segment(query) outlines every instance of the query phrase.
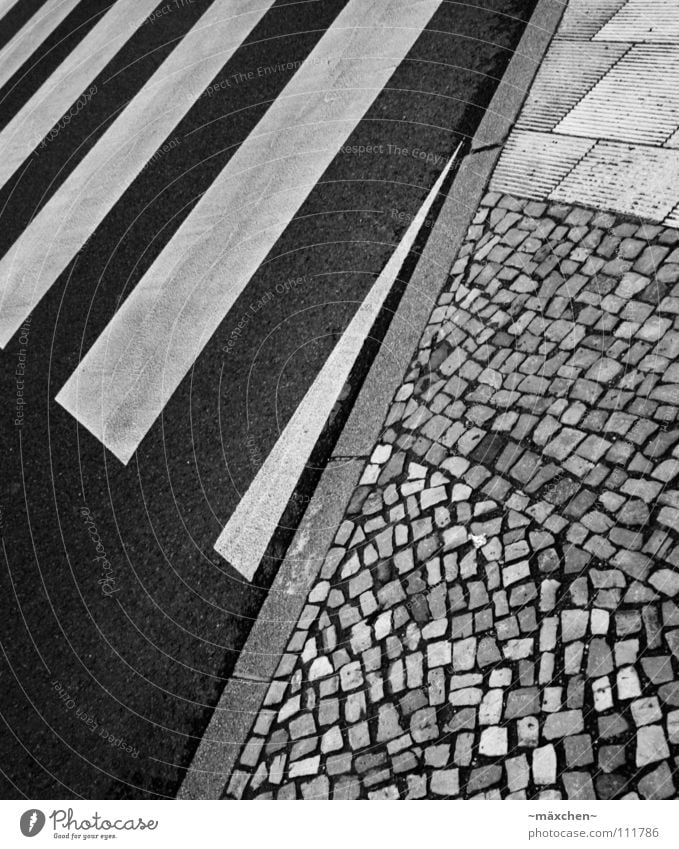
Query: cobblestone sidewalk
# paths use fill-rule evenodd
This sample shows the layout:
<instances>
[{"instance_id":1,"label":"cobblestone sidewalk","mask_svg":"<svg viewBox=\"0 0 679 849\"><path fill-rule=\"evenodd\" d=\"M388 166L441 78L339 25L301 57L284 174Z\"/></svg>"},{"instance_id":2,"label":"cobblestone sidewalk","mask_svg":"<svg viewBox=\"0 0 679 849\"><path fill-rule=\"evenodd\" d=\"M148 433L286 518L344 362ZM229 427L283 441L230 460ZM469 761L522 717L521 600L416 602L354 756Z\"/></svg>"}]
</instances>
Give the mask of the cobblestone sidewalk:
<instances>
[{"instance_id":1,"label":"cobblestone sidewalk","mask_svg":"<svg viewBox=\"0 0 679 849\"><path fill-rule=\"evenodd\" d=\"M679 758L679 441L679 231L591 210L488 194L482 203L373 452L228 787L229 798L667 798L676 796Z\"/></svg>"}]
</instances>

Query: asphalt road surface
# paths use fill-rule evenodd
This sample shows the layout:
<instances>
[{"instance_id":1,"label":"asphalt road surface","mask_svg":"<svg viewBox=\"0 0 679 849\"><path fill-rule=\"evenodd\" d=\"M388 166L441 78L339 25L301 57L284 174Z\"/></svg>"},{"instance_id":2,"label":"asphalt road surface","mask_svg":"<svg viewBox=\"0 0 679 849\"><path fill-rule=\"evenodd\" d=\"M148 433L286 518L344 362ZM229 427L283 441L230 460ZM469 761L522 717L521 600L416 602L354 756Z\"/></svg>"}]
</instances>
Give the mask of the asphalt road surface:
<instances>
[{"instance_id":1,"label":"asphalt road surface","mask_svg":"<svg viewBox=\"0 0 679 849\"><path fill-rule=\"evenodd\" d=\"M443 2L348 137L209 340L126 466L54 399L124 303L338 17L348 0L275 2L206 87L191 93L190 107L56 279L0 353L2 416L2 568L0 765L4 798L152 798L173 797L275 573L277 558L269 557L250 582L214 551L214 542L459 141L473 134L533 10L534 0L478 0L474 3ZM111 125L211 4L205 0L172 0L157 7L92 78L84 104L66 121L60 119L0 190L0 255L8 252L102 138ZM82 0L0 90L0 149L3 130L105 17L111 2ZM0 23L0 50L44 4L20 0Z\"/></svg>"}]
</instances>

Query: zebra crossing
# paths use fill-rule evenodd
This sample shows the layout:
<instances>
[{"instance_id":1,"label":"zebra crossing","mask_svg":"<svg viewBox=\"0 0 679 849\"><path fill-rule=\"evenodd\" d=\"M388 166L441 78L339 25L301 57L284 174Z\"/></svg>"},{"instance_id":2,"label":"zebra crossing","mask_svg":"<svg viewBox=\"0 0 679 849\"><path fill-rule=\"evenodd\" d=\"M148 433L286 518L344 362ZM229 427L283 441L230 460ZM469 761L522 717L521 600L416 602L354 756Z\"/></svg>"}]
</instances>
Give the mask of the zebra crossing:
<instances>
[{"instance_id":1,"label":"zebra crossing","mask_svg":"<svg viewBox=\"0 0 679 849\"><path fill-rule=\"evenodd\" d=\"M36 147L89 87L95 78L99 74L132 34L144 21L157 5L157 0L118 0L78 44L57 69L0 132L0 185L4 184L25 161ZM0 345L4 345L0 337Z\"/></svg>"},{"instance_id":2,"label":"zebra crossing","mask_svg":"<svg viewBox=\"0 0 679 849\"><path fill-rule=\"evenodd\" d=\"M110 321L57 394L55 400L104 445L122 464L127 464L206 345L314 187L438 9L443 0L349 0L307 58L216 178ZM97 238L98 227L226 63L233 56L275 1L264 0L254 8L250 0L215 0L31 221L0 261L0 348L6 345L88 240ZM156 0L118 0L0 133L0 184L4 183L24 164L35 147L81 95L131 34L154 12ZM255 572L254 552L247 556L226 544L238 520L222 533L215 549L249 580ZM262 510L279 517L291 492L288 485L280 487L274 511L256 486L246 504L249 519ZM31 43L62 21L68 8L64 0L44 6ZM333 367L316 386L315 396L324 395L330 411L344 383ZM359 330L366 336L376 316L374 307L345 332L355 348ZM390 264L391 281L380 280L383 295L370 294L369 302L381 305L396 274ZM304 416L297 416L286 432L296 443L295 428L305 430ZM308 450L293 467L299 475L313 446L307 437Z\"/></svg>"},{"instance_id":3,"label":"zebra crossing","mask_svg":"<svg viewBox=\"0 0 679 849\"><path fill-rule=\"evenodd\" d=\"M246 139L82 361L56 399L126 464L216 329L396 67L442 0L391 0L386 4L351 0L250 136Z\"/></svg>"},{"instance_id":4,"label":"zebra crossing","mask_svg":"<svg viewBox=\"0 0 679 849\"><path fill-rule=\"evenodd\" d=\"M0 87L4 86L7 82L24 64L47 37L68 15L77 5L80 0L49 0L29 20L0 51Z\"/></svg>"},{"instance_id":5,"label":"zebra crossing","mask_svg":"<svg viewBox=\"0 0 679 849\"><path fill-rule=\"evenodd\" d=\"M0 319L0 346L4 347L16 330L96 229L212 79L274 2L270 0L254 11L248 11L248 0L230 0L211 6L119 116L95 146L33 220L0 262L0 297L2 304Z\"/></svg>"}]
</instances>

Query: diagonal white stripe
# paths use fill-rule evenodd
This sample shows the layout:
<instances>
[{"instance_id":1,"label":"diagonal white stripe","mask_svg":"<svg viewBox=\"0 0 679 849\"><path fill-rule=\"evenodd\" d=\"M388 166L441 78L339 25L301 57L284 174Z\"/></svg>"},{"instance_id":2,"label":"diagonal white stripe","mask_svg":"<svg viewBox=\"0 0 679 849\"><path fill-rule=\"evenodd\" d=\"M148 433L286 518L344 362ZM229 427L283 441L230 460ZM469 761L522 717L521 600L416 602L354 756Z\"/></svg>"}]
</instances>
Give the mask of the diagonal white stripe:
<instances>
[{"instance_id":1,"label":"diagonal white stripe","mask_svg":"<svg viewBox=\"0 0 679 849\"><path fill-rule=\"evenodd\" d=\"M216 542L215 550L246 578L251 581L294 491L362 348L369 335L404 262L459 151L460 145L440 176L391 257L322 368Z\"/></svg>"},{"instance_id":2,"label":"diagonal white stripe","mask_svg":"<svg viewBox=\"0 0 679 849\"><path fill-rule=\"evenodd\" d=\"M0 134L0 184L2 186L32 152L36 146L85 92L87 88L157 5L157 0L119 0L74 49L5 127Z\"/></svg>"},{"instance_id":3,"label":"diagonal white stripe","mask_svg":"<svg viewBox=\"0 0 679 849\"><path fill-rule=\"evenodd\" d=\"M188 33L30 224L0 262L0 347L4 347L34 308L182 118L272 5L275 0L259 0L255 7L253 0L223 0L214 3Z\"/></svg>"},{"instance_id":4,"label":"diagonal white stripe","mask_svg":"<svg viewBox=\"0 0 679 849\"><path fill-rule=\"evenodd\" d=\"M81 0L49 0L39 10L0 51L0 87L4 85L34 52L37 48L58 26Z\"/></svg>"},{"instance_id":5,"label":"diagonal white stripe","mask_svg":"<svg viewBox=\"0 0 679 849\"><path fill-rule=\"evenodd\" d=\"M18 0L0 0L0 20L17 4Z\"/></svg>"},{"instance_id":6,"label":"diagonal white stripe","mask_svg":"<svg viewBox=\"0 0 679 849\"><path fill-rule=\"evenodd\" d=\"M126 464L192 364L344 143L440 5L443 0L350 0L289 84L247 138L131 294L57 396L57 400Z\"/></svg>"}]
</instances>

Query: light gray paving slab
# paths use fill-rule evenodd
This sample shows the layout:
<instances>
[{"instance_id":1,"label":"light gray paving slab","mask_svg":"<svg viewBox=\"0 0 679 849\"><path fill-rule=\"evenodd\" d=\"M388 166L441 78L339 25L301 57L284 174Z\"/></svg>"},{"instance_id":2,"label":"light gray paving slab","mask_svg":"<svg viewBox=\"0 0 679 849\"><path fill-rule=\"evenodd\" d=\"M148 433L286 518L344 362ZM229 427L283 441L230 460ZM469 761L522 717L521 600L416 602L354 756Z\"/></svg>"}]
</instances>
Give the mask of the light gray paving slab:
<instances>
[{"instance_id":1,"label":"light gray paving slab","mask_svg":"<svg viewBox=\"0 0 679 849\"><path fill-rule=\"evenodd\" d=\"M491 181L491 189L498 192L511 193L536 199L545 199L562 182L567 175L595 144L594 140L530 131L516 131L510 136Z\"/></svg>"},{"instance_id":2,"label":"light gray paving slab","mask_svg":"<svg viewBox=\"0 0 679 849\"><path fill-rule=\"evenodd\" d=\"M672 211L679 197L679 151L600 141L582 160L549 194L552 199L571 202L578 202L596 207L624 212L654 221L663 221Z\"/></svg>"},{"instance_id":3,"label":"light gray paving slab","mask_svg":"<svg viewBox=\"0 0 679 849\"><path fill-rule=\"evenodd\" d=\"M573 39L590 40L625 4L627 0L571 0L566 5L565 11L557 37Z\"/></svg>"},{"instance_id":4,"label":"light gray paving slab","mask_svg":"<svg viewBox=\"0 0 679 849\"><path fill-rule=\"evenodd\" d=\"M629 0L608 20L594 36L595 40L606 40L634 42L662 42L677 43L679 39L679 0Z\"/></svg>"},{"instance_id":5,"label":"light gray paving slab","mask_svg":"<svg viewBox=\"0 0 679 849\"><path fill-rule=\"evenodd\" d=\"M622 56L631 48L627 45L559 40L553 44L541 66L516 125L520 129L551 131L590 91ZM574 135L589 135L575 131Z\"/></svg>"},{"instance_id":6,"label":"light gray paving slab","mask_svg":"<svg viewBox=\"0 0 679 849\"><path fill-rule=\"evenodd\" d=\"M633 143L660 146L673 135L679 125L679 45L639 45L631 48L555 127L555 132L595 138L609 139ZM583 56L582 61L587 63L588 58ZM566 62L564 70L570 66Z\"/></svg>"}]
</instances>

